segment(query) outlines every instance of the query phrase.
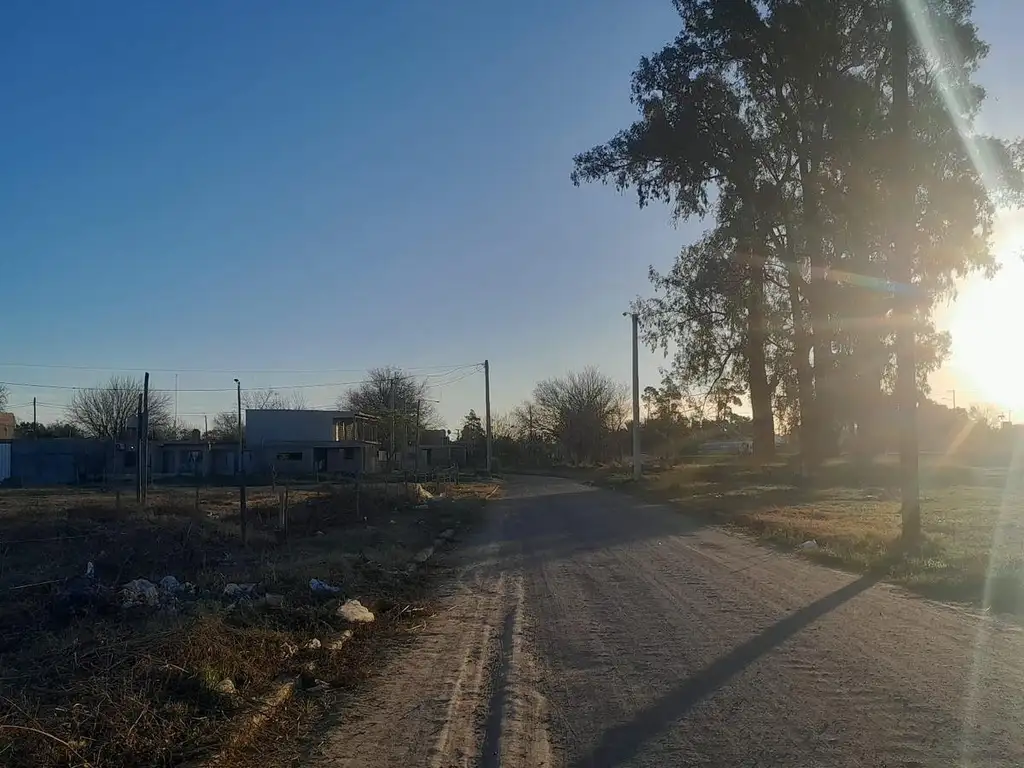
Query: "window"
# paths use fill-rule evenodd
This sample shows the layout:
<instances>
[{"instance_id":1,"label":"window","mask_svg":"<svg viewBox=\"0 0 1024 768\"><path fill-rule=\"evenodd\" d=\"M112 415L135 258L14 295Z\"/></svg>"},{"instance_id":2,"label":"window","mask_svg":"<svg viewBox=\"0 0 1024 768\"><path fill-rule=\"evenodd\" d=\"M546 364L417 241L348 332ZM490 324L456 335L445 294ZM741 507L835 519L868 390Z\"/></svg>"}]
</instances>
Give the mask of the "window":
<instances>
[{"instance_id":1,"label":"window","mask_svg":"<svg viewBox=\"0 0 1024 768\"><path fill-rule=\"evenodd\" d=\"M282 453L278 453L276 457L277 461L302 461L303 457L302 452L284 452Z\"/></svg>"}]
</instances>

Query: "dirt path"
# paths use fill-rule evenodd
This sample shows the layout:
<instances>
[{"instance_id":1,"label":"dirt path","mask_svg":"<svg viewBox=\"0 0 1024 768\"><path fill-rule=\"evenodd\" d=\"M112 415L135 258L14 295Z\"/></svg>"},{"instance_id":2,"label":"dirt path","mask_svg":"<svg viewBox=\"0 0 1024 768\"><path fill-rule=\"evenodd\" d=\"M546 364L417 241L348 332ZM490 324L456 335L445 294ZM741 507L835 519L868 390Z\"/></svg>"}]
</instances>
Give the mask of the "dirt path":
<instances>
[{"instance_id":1,"label":"dirt path","mask_svg":"<svg viewBox=\"0 0 1024 768\"><path fill-rule=\"evenodd\" d=\"M510 484L508 497L494 506L491 526L465 549L443 611L429 623L430 632L393 661L372 693L330 737L325 766L505 766L775 766L1016 766L1024 763L1024 634L1018 627L973 611L924 601L898 589L777 554L742 539L696 525L664 507L562 481L532 479Z\"/></svg>"}]
</instances>

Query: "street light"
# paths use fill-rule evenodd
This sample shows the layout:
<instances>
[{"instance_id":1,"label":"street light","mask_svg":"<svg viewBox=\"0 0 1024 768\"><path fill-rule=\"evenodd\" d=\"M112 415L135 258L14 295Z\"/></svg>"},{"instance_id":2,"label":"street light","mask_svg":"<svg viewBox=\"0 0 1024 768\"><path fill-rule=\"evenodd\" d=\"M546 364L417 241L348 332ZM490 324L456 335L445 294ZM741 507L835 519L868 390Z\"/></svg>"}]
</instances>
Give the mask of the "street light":
<instances>
[{"instance_id":1,"label":"street light","mask_svg":"<svg viewBox=\"0 0 1024 768\"><path fill-rule=\"evenodd\" d=\"M246 489L244 466L244 443L242 417L241 387L239 378L235 378L237 394L237 424L238 456L239 493L240 513L240 527L242 541L245 545L247 538Z\"/></svg>"}]
</instances>

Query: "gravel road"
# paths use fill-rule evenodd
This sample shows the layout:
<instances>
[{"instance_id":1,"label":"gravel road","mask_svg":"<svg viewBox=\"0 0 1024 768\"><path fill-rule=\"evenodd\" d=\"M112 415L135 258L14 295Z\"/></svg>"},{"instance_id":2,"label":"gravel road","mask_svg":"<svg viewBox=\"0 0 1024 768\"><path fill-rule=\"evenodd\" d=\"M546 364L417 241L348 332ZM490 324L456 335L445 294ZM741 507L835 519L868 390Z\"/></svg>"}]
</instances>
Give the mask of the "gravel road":
<instances>
[{"instance_id":1,"label":"gravel road","mask_svg":"<svg viewBox=\"0 0 1024 768\"><path fill-rule=\"evenodd\" d=\"M491 506L489 525L447 562L453 570L441 612L430 619L425 633L393 658L370 693L349 709L324 746L318 764L334 766L528 768L603 766L1024 766L1024 632L1016 625L970 610L926 601L872 579L829 570L696 523L666 507L560 480L524 477L509 482L505 498Z\"/></svg>"}]
</instances>

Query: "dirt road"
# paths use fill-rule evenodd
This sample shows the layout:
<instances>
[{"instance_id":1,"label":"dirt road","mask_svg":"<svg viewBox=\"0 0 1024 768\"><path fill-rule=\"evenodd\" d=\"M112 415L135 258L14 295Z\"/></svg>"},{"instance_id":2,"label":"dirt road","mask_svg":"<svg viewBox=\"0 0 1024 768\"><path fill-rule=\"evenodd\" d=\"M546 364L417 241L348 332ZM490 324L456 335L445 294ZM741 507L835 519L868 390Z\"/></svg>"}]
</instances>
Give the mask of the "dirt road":
<instances>
[{"instance_id":1,"label":"dirt road","mask_svg":"<svg viewBox=\"0 0 1024 768\"><path fill-rule=\"evenodd\" d=\"M699 525L664 507L561 480L524 479L510 482L506 498L492 506L490 526L461 549L442 613L429 620L427 633L395 656L373 689L331 734L318 765L338 766L528 768L602 766L1016 766L1024 764L1024 631L975 611L928 602L887 585L826 569Z\"/></svg>"}]
</instances>

